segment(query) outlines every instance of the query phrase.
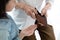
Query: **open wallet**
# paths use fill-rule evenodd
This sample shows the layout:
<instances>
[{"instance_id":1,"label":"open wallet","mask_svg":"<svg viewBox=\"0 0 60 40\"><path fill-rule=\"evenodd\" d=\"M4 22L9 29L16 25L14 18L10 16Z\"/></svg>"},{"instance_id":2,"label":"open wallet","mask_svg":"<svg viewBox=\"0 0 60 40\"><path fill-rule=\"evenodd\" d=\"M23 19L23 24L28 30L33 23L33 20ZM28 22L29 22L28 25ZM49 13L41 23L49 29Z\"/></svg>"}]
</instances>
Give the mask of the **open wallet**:
<instances>
[{"instance_id":1,"label":"open wallet","mask_svg":"<svg viewBox=\"0 0 60 40\"><path fill-rule=\"evenodd\" d=\"M47 19L45 15L42 16L40 12L37 10L38 14L35 14L36 18L35 25L36 23L38 27L38 25L43 26L47 26Z\"/></svg>"}]
</instances>

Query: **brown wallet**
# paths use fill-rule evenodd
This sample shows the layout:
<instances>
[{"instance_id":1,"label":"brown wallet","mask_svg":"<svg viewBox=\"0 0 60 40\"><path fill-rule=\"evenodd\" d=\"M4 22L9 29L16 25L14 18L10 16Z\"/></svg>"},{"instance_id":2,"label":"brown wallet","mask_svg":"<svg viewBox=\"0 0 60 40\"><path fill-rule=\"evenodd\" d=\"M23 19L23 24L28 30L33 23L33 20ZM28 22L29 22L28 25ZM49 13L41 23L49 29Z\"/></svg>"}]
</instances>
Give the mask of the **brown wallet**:
<instances>
[{"instance_id":1,"label":"brown wallet","mask_svg":"<svg viewBox=\"0 0 60 40\"><path fill-rule=\"evenodd\" d=\"M47 19L45 15L42 16L40 12L39 14L39 10L38 12L37 10L38 14L35 14L36 18L35 24L37 24L43 26L47 26Z\"/></svg>"}]
</instances>

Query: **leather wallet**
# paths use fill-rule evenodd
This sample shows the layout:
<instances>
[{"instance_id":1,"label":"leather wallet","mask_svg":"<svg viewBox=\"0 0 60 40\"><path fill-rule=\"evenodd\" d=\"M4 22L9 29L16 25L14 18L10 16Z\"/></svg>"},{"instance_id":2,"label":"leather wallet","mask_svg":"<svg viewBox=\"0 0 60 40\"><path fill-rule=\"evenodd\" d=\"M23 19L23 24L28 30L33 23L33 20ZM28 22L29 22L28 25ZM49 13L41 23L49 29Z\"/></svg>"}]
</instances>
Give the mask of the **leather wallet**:
<instances>
[{"instance_id":1,"label":"leather wallet","mask_svg":"<svg viewBox=\"0 0 60 40\"><path fill-rule=\"evenodd\" d=\"M40 12L39 14L39 10L38 12L37 10L38 14L35 14L36 18L35 24L37 24L43 26L47 26L47 19L45 15L42 16Z\"/></svg>"}]
</instances>

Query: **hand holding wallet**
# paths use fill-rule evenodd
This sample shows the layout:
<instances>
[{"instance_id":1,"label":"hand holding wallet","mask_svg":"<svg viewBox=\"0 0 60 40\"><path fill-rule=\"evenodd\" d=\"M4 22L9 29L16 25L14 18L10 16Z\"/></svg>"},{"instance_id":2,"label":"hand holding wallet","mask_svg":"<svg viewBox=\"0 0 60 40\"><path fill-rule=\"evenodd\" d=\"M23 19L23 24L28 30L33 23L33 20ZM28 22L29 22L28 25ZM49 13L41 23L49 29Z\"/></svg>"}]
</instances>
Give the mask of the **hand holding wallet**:
<instances>
[{"instance_id":1,"label":"hand holding wallet","mask_svg":"<svg viewBox=\"0 0 60 40\"><path fill-rule=\"evenodd\" d=\"M36 18L35 24L37 24L43 26L47 26L47 19L45 15L42 16L40 12L39 14L39 10L38 12L37 10L38 14L35 14Z\"/></svg>"}]
</instances>

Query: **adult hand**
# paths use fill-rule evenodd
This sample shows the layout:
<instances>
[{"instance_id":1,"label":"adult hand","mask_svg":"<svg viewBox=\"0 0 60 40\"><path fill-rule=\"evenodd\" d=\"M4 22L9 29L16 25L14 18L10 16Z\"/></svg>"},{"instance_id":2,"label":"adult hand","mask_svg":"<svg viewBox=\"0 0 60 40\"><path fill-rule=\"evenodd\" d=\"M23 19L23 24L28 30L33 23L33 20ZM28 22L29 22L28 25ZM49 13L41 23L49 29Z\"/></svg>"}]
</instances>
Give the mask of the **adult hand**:
<instances>
[{"instance_id":1,"label":"adult hand","mask_svg":"<svg viewBox=\"0 0 60 40\"><path fill-rule=\"evenodd\" d=\"M36 8L26 4L24 7L24 9L27 14L28 15L32 17L34 20L35 18L35 14L37 14L37 10L35 9Z\"/></svg>"},{"instance_id":2,"label":"adult hand","mask_svg":"<svg viewBox=\"0 0 60 40\"><path fill-rule=\"evenodd\" d=\"M34 20L35 18L35 14L37 14L37 9L36 11L35 7L33 7L22 2L18 2L18 4L17 2L15 7L18 9L23 9L27 14L28 15L32 17Z\"/></svg>"},{"instance_id":3,"label":"adult hand","mask_svg":"<svg viewBox=\"0 0 60 40\"><path fill-rule=\"evenodd\" d=\"M26 36L31 36L34 32L37 27L37 25L32 25L28 27L29 28L23 29L20 33L20 38L22 38Z\"/></svg>"},{"instance_id":4,"label":"adult hand","mask_svg":"<svg viewBox=\"0 0 60 40\"><path fill-rule=\"evenodd\" d=\"M37 25L32 25L27 28L22 30L21 32L25 34L25 36L29 36L32 35L37 27Z\"/></svg>"}]
</instances>

